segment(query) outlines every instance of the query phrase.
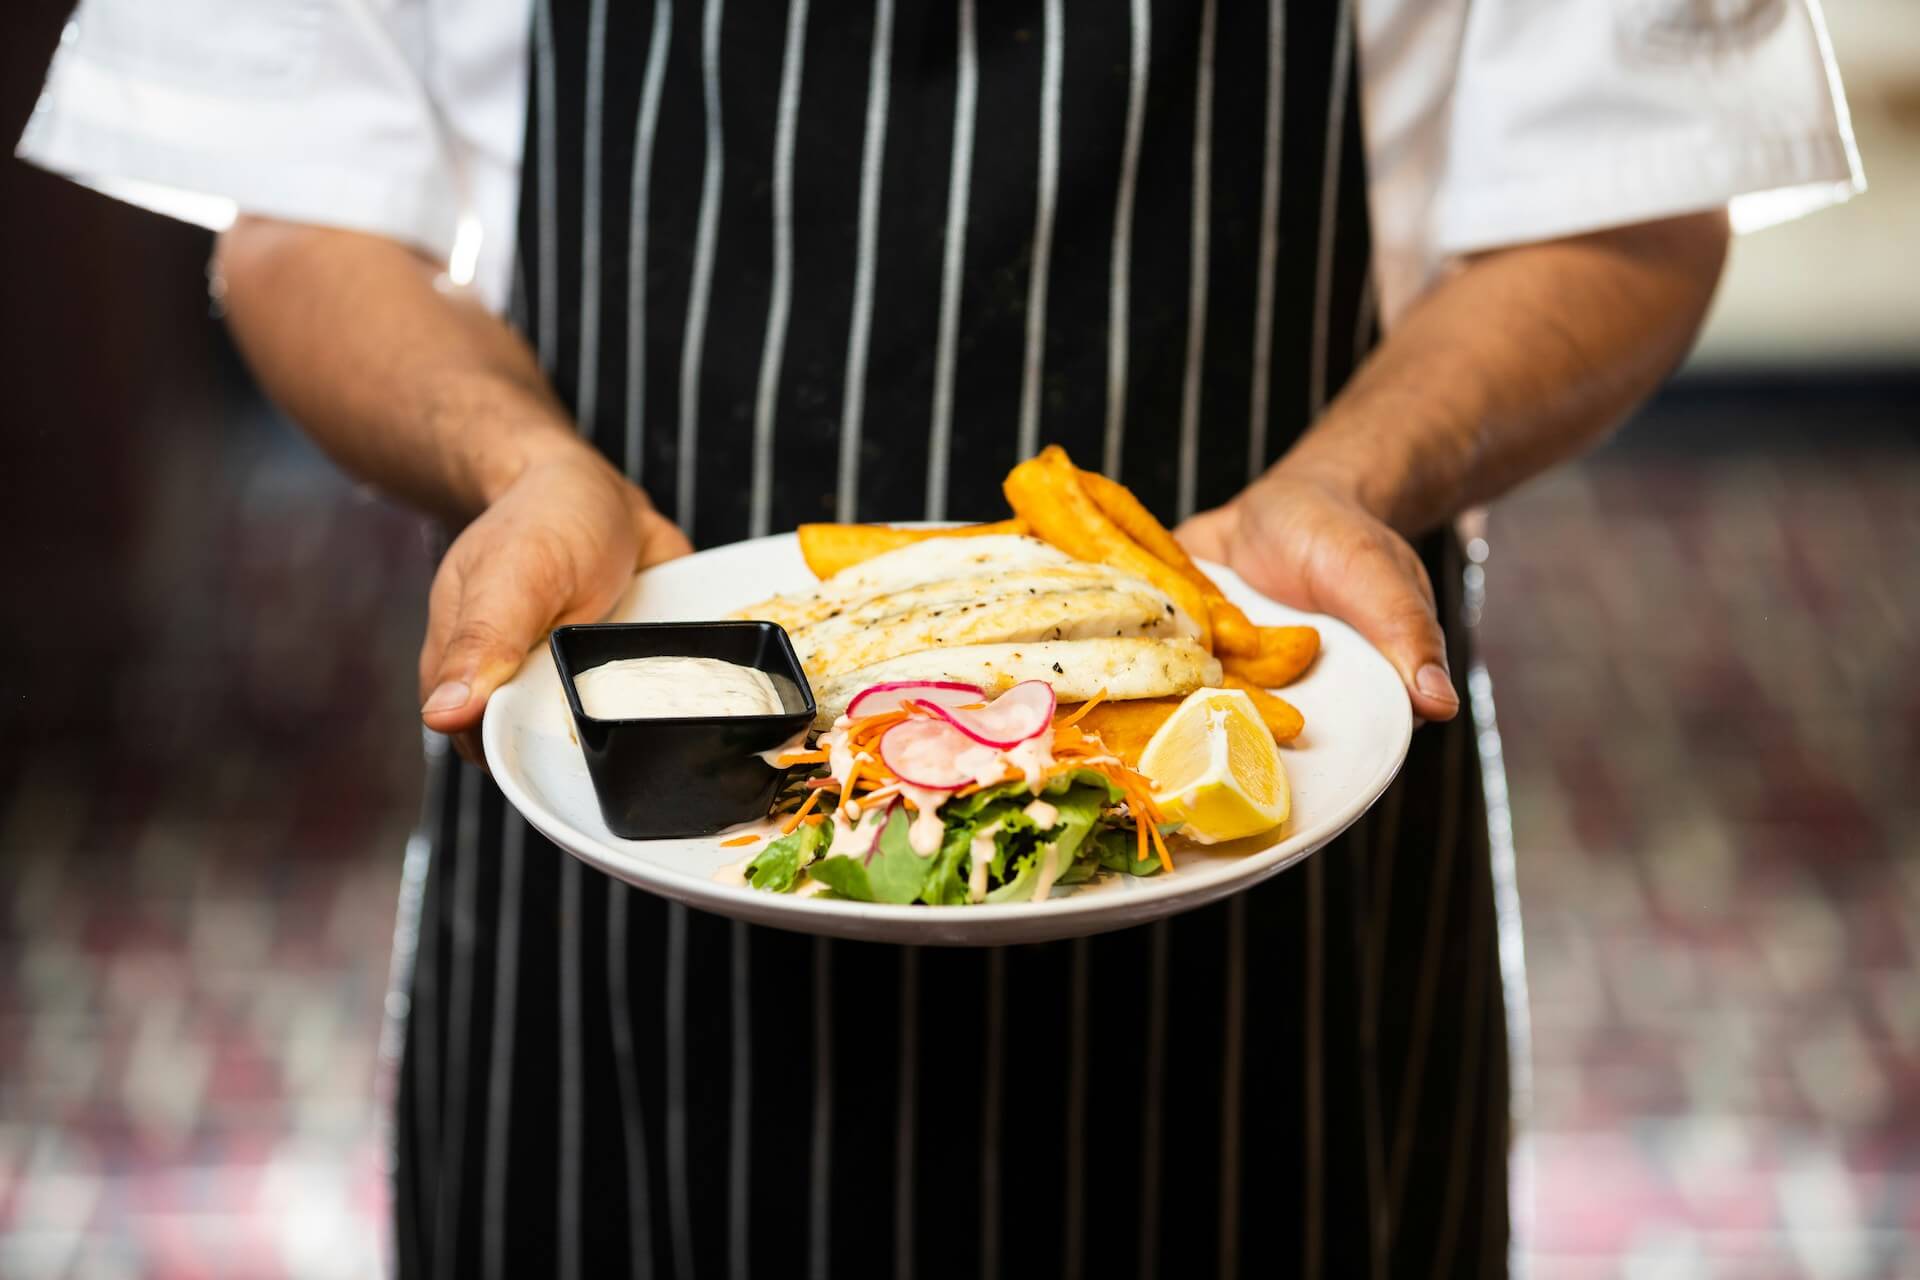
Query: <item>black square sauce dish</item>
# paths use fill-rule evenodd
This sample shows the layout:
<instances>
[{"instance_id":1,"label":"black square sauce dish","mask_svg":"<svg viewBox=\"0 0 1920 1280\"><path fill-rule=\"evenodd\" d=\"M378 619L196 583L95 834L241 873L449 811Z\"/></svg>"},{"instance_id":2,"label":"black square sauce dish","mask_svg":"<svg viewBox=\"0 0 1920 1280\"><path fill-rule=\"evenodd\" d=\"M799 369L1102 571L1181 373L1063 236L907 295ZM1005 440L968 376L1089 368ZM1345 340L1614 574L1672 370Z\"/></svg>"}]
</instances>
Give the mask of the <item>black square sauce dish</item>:
<instances>
[{"instance_id":1,"label":"black square sauce dish","mask_svg":"<svg viewBox=\"0 0 1920 1280\"><path fill-rule=\"evenodd\" d=\"M551 633L550 646L605 822L615 835L633 840L700 836L766 817L787 771L773 766L761 756L797 739L812 723L816 710L813 694L785 630L765 620L697 623L597 624L562 626ZM575 679L594 668L621 659L651 657L709 658L756 669L767 674L783 708L775 714L674 716L602 720L585 714Z\"/></svg>"}]
</instances>

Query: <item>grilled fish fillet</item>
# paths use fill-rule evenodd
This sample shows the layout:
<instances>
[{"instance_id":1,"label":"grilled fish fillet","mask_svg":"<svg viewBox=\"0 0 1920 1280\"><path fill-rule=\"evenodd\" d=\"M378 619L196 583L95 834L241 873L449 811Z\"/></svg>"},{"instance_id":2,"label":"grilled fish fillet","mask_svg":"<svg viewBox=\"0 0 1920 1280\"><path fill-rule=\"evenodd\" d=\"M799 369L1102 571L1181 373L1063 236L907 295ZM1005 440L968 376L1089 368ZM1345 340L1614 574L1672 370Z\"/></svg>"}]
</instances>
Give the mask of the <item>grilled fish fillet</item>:
<instances>
[{"instance_id":1,"label":"grilled fish fillet","mask_svg":"<svg viewBox=\"0 0 1920 1280\"><path fill-rule=\"evenodd\" d=\"M1090 638L1181 637L1195 630L1171 600L1148 582L1102 565L1075 560L1033 539L1009 536L968 539L969 547L956 547L957 540L932 540L856 565L809 591L776 598L740 611L738 616L775 620L788 629L802 664L815 682L932 648Z\"/></svg>"},{"instance_id":2,"label":"grilled fish fillet","mask_svg":"<svg viewBox=\"0 0 1920 1280\"><path fill-rule=\"evenodd\" d=\"M828 725L841 714L855 693L873 684L899 680L953 680L979 685L991 691L1019 681L1033 679L1049 681L1061 703L1085 701L1104 689L1110 699L1129 699L1183 695L1201 687L1218 685L1222 678L1221 664L1189 636L1172 639L1127 637L1001 644L950 645L904 655L813 681L820 725Z\"/></svg>"},{"instance_id":3,"label":"grilled fish fillet","mask_svg":"<svg viewBox=\"0 0 1920 1280\"><path fill-rule=\"evenodd\" d=\"M881 596L896 590L979 575L984 572L1071 566L1081 563L1038 539L1014 535L955 539L931 539L889 552L848 568L807 590L782 595L738 611L735 616L777 622L789 631L828 618L854 602Z\"/></svg>"}]
</instances>

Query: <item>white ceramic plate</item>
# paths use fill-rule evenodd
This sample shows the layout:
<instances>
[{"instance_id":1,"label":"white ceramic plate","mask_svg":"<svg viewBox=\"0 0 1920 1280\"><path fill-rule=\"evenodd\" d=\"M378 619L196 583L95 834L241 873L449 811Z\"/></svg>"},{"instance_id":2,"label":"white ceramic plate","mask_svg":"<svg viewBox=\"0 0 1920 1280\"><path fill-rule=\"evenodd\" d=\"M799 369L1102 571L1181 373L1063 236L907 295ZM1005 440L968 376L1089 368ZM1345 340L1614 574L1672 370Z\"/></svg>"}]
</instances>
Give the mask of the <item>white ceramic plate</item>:
<instances>
[{"instance_id":1,"label":"white ceramic plate","mask_svg":"<svg viewBox=\"0 0 1920 1280\"><path fill-rule=\"evenodd\" d=\"M992 945L1056 940L1134 925L1197 907L1252 886L1309 856L1349 826L1379 797L1403 763L1413 726L1408 698L1395 671L1358 633L1339 621L1286 608L1259 595L1228 570L1208 565L1224 592L1258 624L1310 623L1320 630L1323 651L1309 673L1284 693L1305 715L1305 733L1282 754L1292 787L1292 816L1277 832L1210 848L1175 841L1175 871L1145 878L1117 875L1062 889L1043 902L955 907L900 906L767 893L740 884L737 868L763 844L727 849L722 840L773 828L767 821L696 839L629 841L611 835L603 821L553 664L545 646L489 701L482 739L489 767L508 800L549 840L597 869L644 889L720 915L805 932L894 943ZM716 548L645 571L610 616L613 621L688 621L720 619L736 608L814 583L793 535L785 534Z\"/></svg>"}]
</instances>

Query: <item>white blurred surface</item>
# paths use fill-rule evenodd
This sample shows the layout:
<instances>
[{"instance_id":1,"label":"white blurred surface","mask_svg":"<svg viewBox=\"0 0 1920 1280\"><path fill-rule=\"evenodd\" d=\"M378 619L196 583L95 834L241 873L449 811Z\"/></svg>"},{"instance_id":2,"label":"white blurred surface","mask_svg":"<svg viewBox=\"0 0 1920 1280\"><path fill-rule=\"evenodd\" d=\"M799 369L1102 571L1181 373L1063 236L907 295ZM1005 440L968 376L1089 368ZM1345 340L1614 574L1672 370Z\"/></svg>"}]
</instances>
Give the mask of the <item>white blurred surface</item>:
<instances>
[{"instance_id":1,"label":"white blurred surface","mask_svg":"<svg viewBox=\"0 0 1920 1280\"><path fill-rule=\"evenodd\" d=\"M1868 193L1845 205L1738 239L1716 303L1692 365L1709 368L1867 363L1912 364L1920 361L1920 3L1915 0L1830 0L1826 13L1868 183Z\"/></svg>"}]
</instances>

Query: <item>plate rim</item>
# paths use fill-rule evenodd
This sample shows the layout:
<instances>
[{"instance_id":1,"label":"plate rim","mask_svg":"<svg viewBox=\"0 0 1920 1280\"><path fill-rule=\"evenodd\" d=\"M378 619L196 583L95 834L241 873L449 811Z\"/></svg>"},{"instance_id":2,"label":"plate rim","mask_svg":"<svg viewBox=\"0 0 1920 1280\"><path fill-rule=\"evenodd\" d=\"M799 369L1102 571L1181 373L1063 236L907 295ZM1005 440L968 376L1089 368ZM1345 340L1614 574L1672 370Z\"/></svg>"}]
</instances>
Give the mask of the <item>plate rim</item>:
<instances>
[{"instance_id":1,"label":"plate rim","mask_svg":"<svg viewBox=\"0 0 1920 1280\"><path fill-rule=\"evenodd\" d=\"M1395 701L1395 748L1381 768L1342 806L1321 837L1281 854L1285 841L1245 857L1247 870L1138 898L1127 894L1073 894L1040 902L935 907L922 904L889 904L778 895L660 868L639 859L609 857L598 848L603 843L532 800L513 770L497 767L506 761L507 705L529 690L509 691L526 669L526 664L490 697L481 728L483 754L494 782L522 819L563 852L622 882L682 904L733 919L809 934L864 940L898 941L911 931L913 944L964 946L1067 939L1135 926L1183 913L1248 890L1314 855L1342 834L1377 802L1405 766L1415 726L1410 699ZM789 532L707 547L668 565L718 552L794 541L796 534ZM1393 672L1389 661L1354 628L1326 615L1293 610L1309 620L1333 622L1352 631L1374 661ZM1225 574L1249 592L1257 593L1227 567L1200 560L1209 573Z\"/></svg>"}]
</instances>

